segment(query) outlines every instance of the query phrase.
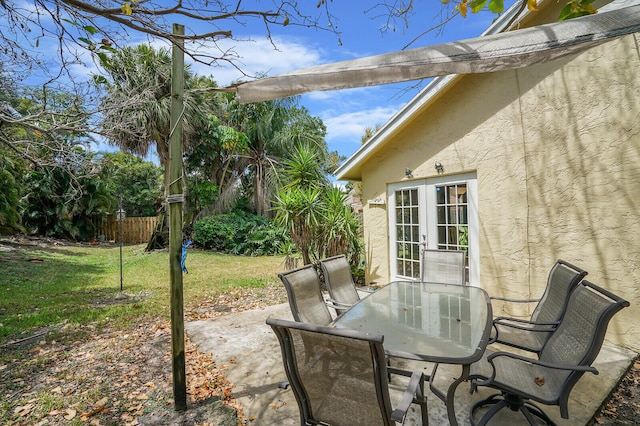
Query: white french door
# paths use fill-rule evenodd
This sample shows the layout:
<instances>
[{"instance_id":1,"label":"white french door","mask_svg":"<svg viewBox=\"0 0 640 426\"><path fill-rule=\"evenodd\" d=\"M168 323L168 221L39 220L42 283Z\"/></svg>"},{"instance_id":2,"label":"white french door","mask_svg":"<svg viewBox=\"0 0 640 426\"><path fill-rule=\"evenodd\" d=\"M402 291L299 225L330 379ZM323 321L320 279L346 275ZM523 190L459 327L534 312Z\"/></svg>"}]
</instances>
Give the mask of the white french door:
<instances>
[{"instance_id":1,"label":"white french door","mask_svg":"<svg viewBox=\"0 0 640 426\"><path fill-rule=\"evenodd\" d=\"M388 200L389 211L390 263L391 280L409 279L416 280L420 278L420 251L422 247L446 250L464 250L467 254L467 282L472 285L479 285L479 275L477 181L475 173L398 183L389 185Z\"/></svg>"}]
</instances>

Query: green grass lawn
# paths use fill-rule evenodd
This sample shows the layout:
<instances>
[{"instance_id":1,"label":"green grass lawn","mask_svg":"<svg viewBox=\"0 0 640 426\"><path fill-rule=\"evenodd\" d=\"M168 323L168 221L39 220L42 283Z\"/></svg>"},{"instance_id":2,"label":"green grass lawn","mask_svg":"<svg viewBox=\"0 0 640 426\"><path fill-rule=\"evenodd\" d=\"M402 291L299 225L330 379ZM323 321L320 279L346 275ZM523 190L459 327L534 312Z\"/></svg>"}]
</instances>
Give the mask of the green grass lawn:
<instances>
[{"instance_id":1,"label":"green grass lawn","mask_svg":"<svg viewBox=\"0 0 640 426\"><path fill-rule=\"evenodd\" d=\"M40 424L74 426L89 424L138 424L138 419L151 414L174 415L171 387L171 340L169 322L170 305L169 256L167 251L144 252L144 245L125 246L123 250L123 292L120 291L120 270L119 247L111 245L94 246L35 241L27 238L0 238L0 425ZM201 319L285 301L285 291L276 274L283 270L283 257L246 257L218 254L189 248L186 264L189 273L183 275L185 320ZM186 338L188 392L191 403L206 401L211 404L219 399L232 403L230 386L222 370Z\"/></svg>"},{"instance_id":2,"label":"green grass lawn","mask_svg":"<svg viewBox=\"0 0 640 426\"><path fill-rule=\"evenodd\" d=\"M107 322L111 325L126 327L145 314L169 318L169 256L167 251L144 253L144 245L132 245L123 247L123 293L120 292L120 263L118 246L92 246L70 245L25 246L6 245L0 252L0 343L23 338L43 328L53 326ZM205 301L214 299L220 294L242 288L261 288L279 281L276 274L283 269L283 257L245 257L219 254L189 249L186 265L189 273L183 275L185 311Z\"/></svg>"}]
</instances>

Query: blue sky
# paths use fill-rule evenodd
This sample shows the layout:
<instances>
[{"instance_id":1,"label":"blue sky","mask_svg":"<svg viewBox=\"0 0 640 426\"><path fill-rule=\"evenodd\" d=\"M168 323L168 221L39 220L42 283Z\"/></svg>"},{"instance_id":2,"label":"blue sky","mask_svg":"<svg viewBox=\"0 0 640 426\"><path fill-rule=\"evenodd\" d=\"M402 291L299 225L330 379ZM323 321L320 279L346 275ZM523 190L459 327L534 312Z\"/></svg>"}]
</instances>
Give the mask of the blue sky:
<instances>
[{"instance_id":1,"label":"blue sky","mask_svg":"<svg viewBox=\"0 0 640 426\"><path fill-rule=\"evenodd\" d=\"M427 29L441 22L439 0L414 0L415 10L406 29L400 21L396 31L380 32L387 19L383 9L373 7L382 0L328 0L340 36L341 46L335 34L310 28L271 26L271 34L277 49L266 39L264 25L258 21L234 28L234 40L246 40L241 42L227 41L219 43L222 48L234 48L240 58L237 63L247 74L260 74L273 75L310 66L346 60L400 50ZM318 92L302 95L300 102L313 115L321 118L327 127L327 142L330 150L336 150L344 156L350 156L359 146L365 128L383 124L419 91L415 83L397 84L336 91ZM487 12L469 16L465 19L458 16L446 25L442 31L435 31L419 38L411 47L419 47L477 36L485 30L496 16ZM208 66L192 62L191 69L199 74L211 76L223 87L243 76L232 66ZM80 50L76 51L83 61L71 67L73 74L87 77L98 72L87 51ZM39 50L46 53L56 50L56 39L46 40L42 39ZM149 41L145 35L132 33L131 45ZM316 1L302 0L302 7L308 7L310 13L317 13ZM194 22L184 22L187 31L202 32L211 28L189 28ZM252 0L262 8L267 8L270 2L262 0ZM97 149L113 149L100 143ZM166 46L166 42L158 41L152 43Z\"/></svg>"},{"instance_id":2,"label":"blue sky","mask_svg":"<svg viewBox=\"0 0 640 426\"><path fill-rule=\"evenodd\" d=\"M273 75L305 67L385 53L400 50L418 35L439 22L439 2L433 1L415 1L416 12L411 18L409 27L392 32L381 33L380 29L386 21L381 10L369 10L378 1L333 1L330 5L334 14L339 18L338 27L342 46L334 34L315 30L289 27L274 27L271 31L279 51L274 50L261 31L262 27L253 29L248 27L234 33L237 38L252 38L252 42L236 45L236 49L241 56L244 69L252 73L265 73ZM302 95L300 104L308 109L312 115L320 117L327 127L327 142L330 150L337 150L341 155L349 156L358 148L365 128L383 124L419 91L414 82L336 91L316 92ZM490 25L495 16L486 12L464 18L458 17L446 25L443 31L428 34L418 39L411 47L419 47L477 36ZM240 73L230 68L214 68L195 64L192 69L200 74L212 75L219 85L224 86L241 77ZM415 87L410 90L402 90L409 87Z\"/></svg>"}]
</instances>

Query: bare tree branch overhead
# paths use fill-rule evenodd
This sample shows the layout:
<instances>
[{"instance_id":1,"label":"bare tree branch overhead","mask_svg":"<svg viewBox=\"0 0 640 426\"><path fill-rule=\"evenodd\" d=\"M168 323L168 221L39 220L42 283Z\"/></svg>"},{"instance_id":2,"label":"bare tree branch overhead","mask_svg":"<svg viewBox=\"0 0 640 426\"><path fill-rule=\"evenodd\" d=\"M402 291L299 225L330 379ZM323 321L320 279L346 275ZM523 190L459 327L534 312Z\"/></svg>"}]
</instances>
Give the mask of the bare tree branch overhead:
<instances>
[{"instance_id":1,"label":"bare tree branch overhead","mask_svg":"<svg viewBox=\"0 0 640 426\"><path fill-rule=\"evenodd\" d=\"M0 26L0 56L4 63L21 66L25 71L38 68L53 80L65 73L70 77L69 67L85 63L91 51L94 59L124 45L158 39L171 40L179 36L185 43L185 52L193 61L213 66L221 62L230 63L242 71L241 59L232 46L218 44L225 40L244 41L238 34L250 28L254 31L261 29L267 39L277 48L272 35L274 28L299 27L331 32L336 35L336 43L341 44L339 24L349 25L350 16L335 16L333 0L180 0L0 0L0 20L8 25ZM418 38L431 31L438 31L455 16L465 16L487 9L494 14L502 14L506 5L516 2L533 10L537 9L538 0L439 0L428 6L434 13L427 17L416 14L416 2L412 0L371 0L363 3L359 12L378 22L377 27L382 33L403 32L411 26L419 26L423 31ZM590 0L563 0L567 3L559 19L565 19L595 12ZM186 34L178 36L172 34L172 23L185 24ZM49 59L53 50L58 53L58 63L54 64ZM404 48L414 44L412 39Z\"/></svg>"},{"instance_id":2,"label":"bare tree branch overhead","mask_svg":"<svg viewBox=\"0 0 640 426\"><path fill-rule=\"evenodd\" d=\"M276 49L271 30L273 26L315 28L337 34L327 5L322 0L317 7L298 7L298 1L278 0L260 2L238 0L0 0L0 83L7 88L0 96L0 144L30 162L40 166L62 164L65 150L73 157L75 143L69 143L68 135L86 135L80 140L86 145L91 143L90 135L105 135L99 119L108 114L89 75L101 73L110 58L130 45L161 40L172 41L172 23L184 23L186 32L181 38L185 43L185 52L193 61L214 66L222 62L231 64L242 72L242 59L234 47L247 39L235 38L235 32L261 31ZM47 93L74 93L73 99L83 99L83 108L56 110L47 99ZM35 87L35 101L29 101L29 108L13 108L31 97L20 88ZM140 101L136 96L126 99L126 103L113 106L114 111L121 111L125 104L130 108ZM42 146L48 146L52 154L47 157L42 155ZM118 128L127 129L125 119Z\"/></svg>"},{"instance_id":3,"label":"bare tree branch overhead","mask_svg":"<svg viewBox=\"0 0 640 426\"><path fill-rule=\"evenodd\" d=\"M20 0L0 0L0 135L0 147L21 153L30 162L38 161L36 147L51 144L53 153L62 149L75 149L78 134L83 144L89 144L92 136L116 145L135 138L160 143L158 155L162 160L165 141L160 137L147 138L148 127L145 121L134 129L128 113L146 109L144 99L152 99L155 105L161 104L165 97L153 97L125 91L117 103L103 102L105 85L96 84L95 77L109 73L107 64L128 48L142 44L155 48L158 43L166 47L177 37L183 43L188 62L211 66L211 74L216 74L215 66L232 65L246 80L263 76L263 70L250 70L241 53L242 44L266 39L274 50L290 36L295 39L301 30L334 34L336 45L341 45L341 32L364 14L372 20L371 33L405 32L410 27L421 30L397 49L404 49L429 32L439 30L454 18L487 9L496 14L501 13L505 5L516 2L531 9L537 7L537 0L445 0L426 3L413 0L371 0L349 4L349 9L336 7L338 0ZM562 18L590 12L590 0L561 0L572 8ZM60 99L63 93L83 105L76 109L53 107L48 96L54 95ZM185 35L174 35L171 28L174 23L184 24ZM203 96L209 88L192 87L190 96ZM121 68L112 70L114 76L131 77ZM39 92L24 93L24 88L37 88ZM108 129L104 127L105 117L110 118ZM424 7L434 12L425 17Z\"/></svg>"},{"instance_id":4,"label":"bare tree branch overhead","mask_svg":"<svg viewBox=\"0 0 640 426\"><path fill-rule=\"evenodd\" d=\"M70 0L28 0L24 1L2 0L0 4L0 19L9 25L0 27L0 41L3 47L0 53L4 60L30 70L37 66L54 79L64 72L70 77L67 67L81 62L87 50L97 55L105 54L134 40L141 41L140 36L170 40L179 37L186 42L185 53L195 61L214 66L219 61L234 63L239 56L231 49L217 45L222 40L235 40L234 31L248 27L263 28L266 37L275 45L271 37L271 27L276 26L300 26L338 33L332 22L335 18L331 15L328 2L320 1L317 8L299 7L299 1L276 0L264 2L236 0L103 0L92 1ZM45 42L48 55L54 48L58 54L58 67L47 61L40 49ZM186 35L176 36L172 34L172 23L181 23L185 25Z\"/></svg>"}]
</instances>

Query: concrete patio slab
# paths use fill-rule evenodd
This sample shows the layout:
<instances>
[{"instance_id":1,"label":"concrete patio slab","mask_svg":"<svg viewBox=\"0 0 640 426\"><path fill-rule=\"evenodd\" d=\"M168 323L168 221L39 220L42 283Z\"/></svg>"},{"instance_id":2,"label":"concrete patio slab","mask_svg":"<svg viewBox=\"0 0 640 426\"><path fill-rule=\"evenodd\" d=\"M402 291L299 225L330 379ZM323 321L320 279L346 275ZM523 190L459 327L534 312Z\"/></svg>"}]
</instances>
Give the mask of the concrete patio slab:
<instances>
[{"instance_id":1,"label":"concrete patio slab","mask_svg":"<svg viewBox=\"0 0 640 426\"><path fill-rule=\"evenodd\" d=\"M291 390L279 389L278 384L286 378L283 370L279 344L271 329L265 322L268 317L292 320L288 304L281 304L262 309L236 313L209 320L188 322L185 330L201 351L211 354L218 366L225 368L228 379L235 384L234 395L243 407L246 416L254 425L299 425L299 414L297 404ZM604 346L594 365L600 371L599 375L587 374L580 380L572 392L568 420L561 418L557 407L542 407L559 426L587 425L601 405L617 384L630 365L636 354L624 349L608 346ZM456 410L460 425L469 425L469 411L472 404L493 392L488 389L481 389L479 393L470 394L468 385L463 383L456 391ZM428 390L430 425L448 425L445 405ZM460 366L440 366L435 383L438 387L445 389L451 379L459 374ZM504 417L495 420L494 425L505 425L522 424L521 419L506 410ZM424 363L403 363L403 368L424 369L426 373L431 373L431 365ZM419 425L419 413L417 409L406 418L405 425Z\"/></svg>"}]
</instances>

